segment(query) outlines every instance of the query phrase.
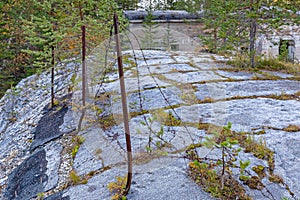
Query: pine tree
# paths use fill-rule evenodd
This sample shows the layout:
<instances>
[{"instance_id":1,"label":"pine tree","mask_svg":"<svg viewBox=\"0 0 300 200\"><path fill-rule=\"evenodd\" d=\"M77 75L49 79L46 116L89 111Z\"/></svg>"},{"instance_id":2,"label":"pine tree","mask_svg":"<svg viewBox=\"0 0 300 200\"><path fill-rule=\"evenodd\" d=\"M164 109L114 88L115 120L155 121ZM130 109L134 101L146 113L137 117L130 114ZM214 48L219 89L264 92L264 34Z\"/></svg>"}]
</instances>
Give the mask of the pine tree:
<instances>
[{"instance_id":1,"label":"pine tree","mask_svg":"<svg viewBox=\"0 0 300 200\"><path fill-rule=\"evenodd\" d=\"M255 67L255 57L256 51L255 42L258 34L266 34L274 32L275 29L279 29L282 25L294 23L295 15L295 10L289 10L290 5L287 1L249 0L244 1L234 0L215 0L207 1L203 0L204 18L204 23L206 26L206 30L210 30L212 35L204 39L205 44L207 44L209 49L214 52L238 50L240 47L244 47L247 51L249 56L249 62L251 67Z\"/></svg>"},{"instance_id":2,"label":"pine tree","mask_svg":"<svg viewBox=\"0 0 300 200\"><path fill-rule=\"evenodd\" d=\"M1 18L0 23L1 38L0 51L1 81L0 86L4 92L12 84L16 84L20 79L34 73L38 70L42 70L52 68L57 62L72 58L79 58L81 54L81 26L84 22L86 26L87 55L90 52L106 38L109 37L110 28L112 25L112 21L113 12L118 9L117 5L114 1L108 0L97 1L93 0L74 0L70 1L54 0L20 0L16 1L8 0L0 1ZM82 3L85 17L83 23L80 19L78 8L78 2ZM124 18L120 17L121 24L125 24ZM4 82L5 88L1 86ZM53 52L55 59L52 59Z\"/></svg>"},{"instance_id":3,"label":"pine tree","mask_svg":"<svg viewBox=\"0 0 300 200\"><path fill-rule=\"evenodd\" d=\"M153 22L154 17L153 15L153 11L152 2L150 2L150 4L149 8L146 9L147 13L147 15L143 24L144 29L143 32L143 38L141 38L141 43L142 49L157 49L159 45L158 39L156 35L157 33L157 28L160 26L155 22Z\"/></svg>"},{"instance_id":4,"label":"pine tree","mask_svg":"<svg viewBox=\"0 0 300 200\"><path fill-rule=\"evenodd\" d=\"M138 7L138 0L119 0L117 1L119 6L124 10L136 10Z\"/></svg>"},{"instance_id":5,"label":"pine tree","mask_svg":"<svg viewBox=\"0 0 300 200\"><path fill-rule=\"evenodd\" d=\"M52 0L45 0L44 2L34 1L34 4L39 8L41 12L36 15L31 15L30 20L24 20L24 28L27 36L26 37L27 41L30 43L30 47L28 49L24 49L23 52L33 56L33 66L37 69L44 70L51 69L51 107L55 106L54 105L55 92L54 89L54 71L56 59L56 55L55 51L58 49L58 45L62 39L64 35L58 27L59 19L57 13L57 8L54 6L59 4L59 2Z\"/></svg>"},{"instance_id":6,"label":"pine tree","mask_svg":"<svg viewBox=\"0 0 300 200\"><path fill-rule=\"evenodd\" d=\"M211 52L215 53L226 50L233 50L240 43L236 39L233 32L238 26L238 21L241 21L242 16L238 16L237 20L235 16L231 15L227 16L229 12L230 13L234 12L235 6L233 1L231 0L224 2L224 0L212 0L205 3L203 9L205 10L204 14L203 21L205 28L204 32L209 34L204 34L201 38L209 50Z\"/></svg>"},{"instance_id":7,"label":"pine tree","mask_svg":"<svg viewBox=\"0 0 300 200\"><path fill-rule=\"evenodd\" d=\"M1 50L0 55L1 77L0 78L0 97L4 91L10 87L15 85L19 80L35 72L30 65L30 56L23 52L21 50L27 46L25 38L24 31L22 28L22 21L20 17L27 18L35 11L35 7L31 3L31 1L20 0L18 1L5 0L0 2L1 17L0 26L1 32L0 36L1 40L0 49Z\"/></svg>"}]
</instances>

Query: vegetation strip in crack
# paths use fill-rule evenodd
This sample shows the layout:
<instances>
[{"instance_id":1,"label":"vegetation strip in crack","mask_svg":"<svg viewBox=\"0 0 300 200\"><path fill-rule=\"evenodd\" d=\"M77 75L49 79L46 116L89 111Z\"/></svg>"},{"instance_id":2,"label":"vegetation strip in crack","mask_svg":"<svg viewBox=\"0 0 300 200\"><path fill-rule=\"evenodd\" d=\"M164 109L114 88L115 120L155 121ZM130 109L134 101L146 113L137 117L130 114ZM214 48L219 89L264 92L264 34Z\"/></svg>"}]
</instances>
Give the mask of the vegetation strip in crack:
<instances>
[{"instance_id":1,"label":"vegetation strip in crack","mask_svg":"<svg viewBox=\"0 0 300 200\"><path fill-rule=\"evenodd\" d=\"M202 100L197 100L197 103L200 104L209 103L213 103L225 101L235 100L250 99L265 98L269 98L279 100L295 100L299 101L300 99L299 92L294 93L296 94L282 94L278 95L274 94L268 95L261 95L243 96L235 96L227 98L219 99L215 99L210 97L206 97Z\"/></svg>"},{"instance_id":2,"label":"vegetation strip in crack","mask_svg":"<svg viewBox=\"0 0 300 200\"><path fill-rule=\"evenodd\" d=\"M294 198L295 198L294 194L289 187L280 176L274 173L275 164L274 157L274 152L266 147L266 141L262 139L258 141L254 140L253 134L264 134L264 131L259 131L251 134L243 132L235 132L231 130L231 123L230 123L217 132L212 132L212 137L207 137L205 142L203 144L186 150L187 156L191 161L189 164L189 174L192 179L202 187L205 191L210 193L211 195L220 199L253 199L247 195L243 184L252 189L260 190L264 196L270 199L275 199L274 197L268 189L267 186L262 183L262 179L267 178L271 182L283 185L288 193ZM259 159L267 161L267 166L258 165L249 170L247 168L250 164L250 160L239 160L239 165L237 162L238 155L242 150L246 153L250 153ZM210 152L204 157L200 157L195 153L199 146L210 148ZM217 159L209 157L210 153L215 150L219 150L220 154ZM239 169L239 173L234 175L233 169ZM208 126L201 126L206 130ZM239 180L236 180L236 175L238 175ZM263 191L267 191L266 195Z\"/></svg>"}]
</instances>

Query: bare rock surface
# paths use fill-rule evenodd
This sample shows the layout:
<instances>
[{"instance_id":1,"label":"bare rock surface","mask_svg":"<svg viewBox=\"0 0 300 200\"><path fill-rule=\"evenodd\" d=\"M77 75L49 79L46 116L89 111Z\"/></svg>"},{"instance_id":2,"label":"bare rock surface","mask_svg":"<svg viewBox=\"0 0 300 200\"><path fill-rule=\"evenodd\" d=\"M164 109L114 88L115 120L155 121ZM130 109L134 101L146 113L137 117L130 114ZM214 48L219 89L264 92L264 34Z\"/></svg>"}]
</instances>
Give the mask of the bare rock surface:
<instances>
[{"instance_id":1,"label":"bare rock surface","mask_svg":"<svg viewBox=\"0 0 300 200\"><path fill-rule=\"evenodd\" d=\"M48 142L53 140L61 136L62 133L60 132L59 128L60 126L63 122L64 116L68 110L68 107L64 104L63 107L56 110L48 111L41 119L33 134L34 134L34 138L31 146L30 149L32 151L36 148L45 144Z\"/></svg>"},{"instance_id":2,"label":"bare rock surface","mask_svg":"<svg viewBox=\"0 0 300 200\"><path fill-rule=\"evenodd\" d=\"M7 189L4 195L4 198L11 199L29 199L36 196L36 194L43 190L43 184L48 181L48 177L46 174L47 168L46 153L44 149L32 155L27 159L18 167L14 171L10 176L8 183Z\"/></svg>"},{"instance_id":3,"label":"bare rock surface","mask_svg":"<svg viewBox=\"0 0 300 200\"><path fill-rule=\"evenodd\" d=\"M21 199L29 199L36 196L40 192L44 192L44 181L48 179L47 174L53 174L50 172L56 168L50 169L49 173L44 171L47 170L47 160L45 156L51 151L45 152L45 149L37 149L37 151L31 152L31 147L34 142L34 134L43 116L48 113L47 109L49 105L50 95L50 73L46 72L39 75L34 75L23 80L13 89L8 91L0 101L0 113L1 117L0 124L1 124L0 133L0 199L12 199L16 196ZM57 68L55 79L55 87L57 98L67 95L70 80L76 69L76 63L69 63L63 66L63 70ZM34 177L42 177L40 183L34 183L38 179ZM32 165L32 171L27 168ZM54 126L48 126L50 130ZM52 165L56 167L60 163ZM21 191L22 195L17 195ZM6 190L3 188L11 188ZM43 152L45 153L36 153L38 152ZM52 186L56 185L51 183ZM49 122L43 122L46 124ZM29 170L29 174L26 173ZM37 184L35 188L34 184Z\"/></svg>"},{"instance_id":4,"label":"bare rock surface","mask_svg":"<svg viewBox=\"0 0 300 200\"><path fill-rule=\"evenodd\" d=\"M125 64L125 77L128 105L130 113L130 124L133 159L133 179L132 186L127 198L134 200L178 199L183 200L214 199L189 177L188 172L190 160L187 159L187 149L206 140L209 127L203 128L199 125L224 126L231 122L233 131L242 131L251 133L263 130L263 134L257 135L252 139L263 143L274 152L274 172L282 177L284 184L272 182L265 178L261 179L265 187L261 190L256 190L244 185L248 195L255 199L262 199L300 198L300 163L300 153L299 149L300 135L300 94L299 74L289 74L265 71L255 72L234 71L232 67L220 62L228 59L217 55L202 53L152 51L148 50L143 52L124 52L129 62ZM127 165L126 147L118 76L115 71L109 72L103 82L90 82L88 103L80 132L76 131L82 108L80 104L81 97L78 88L70 94L72 76L76 73L76 63L70 63L56 71L56 87L58 104L54 109L49 109L50 96L49 87L49 73L45 72L38 76L33 76L21 81L14 91L9 91L0 101L0 199L6 200L17 199L37 199L42 195L48 200L111 199L112 194L108 188L108 184L116 181L116 177L126 175ZM256 157L249 153L241 152L236 162L250 160L249 172L253 177L255 173L251 168L258 165L268 166L267 161ZM221 152L205 147L194 148L199 156L220 159ZM129 65L137 59L135 67Z\"/></svg>"},{"instance_id":5,"label":"bare rock surface","mask_svg":"<svg viewBox=\"0 0 300 200\"><path fill-rule=\"evenodd\" d=\"M270 127L278 129L282 129L286 127L291 124L299 124L300 122L299 113L300 115L300 102L295 100L281 100L266 98L257 98L255 99L246 99L226 101L222 101L214 103L202 104L197 104L189 106L184 106L175 109L178 114L183 121L189 122L202 121L202 122L216 124L222 126L227 124L231 121L233 130L238 131L248 131L265 127Z\"/></svg>"},{"instance_id":6,"label":"bare rock surface","mask_svg":"<svg viewBox=\"0 0 300 200\"><path fill-rule=\"evenodd\" d=\"M212 98L218 100L228 98L238 97L265 96L272 95L293 94L299 91L299 81L287 80L264 80L260 81L248 80L250 81L232 82L206 83L207 84L193 84L197 89L196 95L198 99L203 100L206 98ZM214 93L214 91L222 91L221 93L217 92Z\"/></svg>"}]
</instances>

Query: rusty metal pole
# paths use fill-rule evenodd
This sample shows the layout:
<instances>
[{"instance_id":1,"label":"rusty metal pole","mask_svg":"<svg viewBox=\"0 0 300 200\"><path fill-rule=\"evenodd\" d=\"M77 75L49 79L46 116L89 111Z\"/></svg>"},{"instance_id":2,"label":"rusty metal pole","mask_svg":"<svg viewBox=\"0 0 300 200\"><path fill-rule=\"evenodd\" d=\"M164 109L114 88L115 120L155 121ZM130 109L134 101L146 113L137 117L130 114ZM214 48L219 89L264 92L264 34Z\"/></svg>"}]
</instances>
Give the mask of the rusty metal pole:
<instances>
[{"instance_id":1,"label":"rusty metal pole","mask_svg":"<svg viewBox=\"0 0 300 200\"><path fill-rule=\"evenodd\" d=\"M54 78L55 66L55 51L54 42L55 42L53 38L52 39L52 43L53 41L51 48L51 60L52 58L51 63L51 108L53 108L55 103L54 102L55 95L54 86L54 80L55 76ZM56 28L55 29L55 24L56 23L52 22L52 35L53 37L53 32L54 32ZM53 10L53 6L51 3L51 15L53 16L54 11Z\"/></svg>"},{"instance_id":2,"label":"rusty metal pole","mask_svg":"<svg viewBox=\"0 0 300 200\"><path fill-rule=\"evenodd\" d=\"M55 57L54 46L52 46L51 49L52 54L51 69L51 108L53 108L55 103L54 102L55 95L54 88L54 77L55 79L54 75L55 61Z\"/></svg>"},{"instance_id":3,"label":"rusty metal pole","mask_svg":"<svg viewBox=\"0 0 300 200\"><path fill-rule=\"evenodd\" d=\"M84 15L82 6L80 2L79 3L79 9L81 22L83 23L81 27L82 45L82 103L84 111L85 113L86 99L86 91L87 87L86 78L86 65L85 61L86 55L86 27L84 23Z\"/></svg>"},{"instance_id":4,"label":"rusty metal pole","mask_svg":"<svg viewBox=\"0 0 300 200\"><path fill-rule=\"evenodd\" d=\"M114 15L114 26L115 34L116 46L117 54L118 68L120 83L121 94L123 111L123 116L125 132L126 141L127 153L127 158L128 170L126 187L123 195L127 195L130 189L132 177L132 160L131 141L130 137L129 120L129 115L127 105L126 94L124 76L122 59L122 55L120 42L119 31L119 26L118 17L116 13Z\"/></svg>"},{"instance_id":5,"label":"rusty metal pole","mask_svg":"<svg viewBox=\"0 0 300 200\"><path fill-rule=\"evenodd\" d=\"M86 29L85 25L82 25L81 29L82 31L82 101L83 109L85 109L86 103L86 93L87 88L86 77L86 63L85 59L86 55Z\"/></svg>"},{"instance_id":6,"label":"rusty metal pole","mask_svg":"<svg viewBox=\"0 0 300 200\"><path fill-rule=\"evenodd\" d=\"M84 15L82 7L80 2L79 1L79 6L80 18L83 24L82 24L81 28L82 46L82 112L79 120L78 125L77 131L80 132L84 116L85 116L86 110L86 100L87 92L86 67L86 31L86 27L84 24Z\"/></svg>"}]
</instances>

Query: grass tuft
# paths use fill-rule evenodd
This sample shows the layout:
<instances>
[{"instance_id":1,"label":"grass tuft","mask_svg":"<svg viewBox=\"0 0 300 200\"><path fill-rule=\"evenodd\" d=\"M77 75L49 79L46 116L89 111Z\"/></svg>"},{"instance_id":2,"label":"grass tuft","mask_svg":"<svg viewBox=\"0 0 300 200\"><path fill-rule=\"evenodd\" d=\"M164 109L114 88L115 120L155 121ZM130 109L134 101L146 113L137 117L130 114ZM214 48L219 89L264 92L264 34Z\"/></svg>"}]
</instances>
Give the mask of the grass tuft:
<instances>
[{"instance_id":1,"label":"grass tuft","mask_svg":"<svg viewBox=\"0 0 300 200\"><path fill-rule=\"evenodd\" d=\"M289 132L299 132L300 130L300 126L290 124L290 125L283 129L284 131Z\"/></svg>"}]
</instances>

